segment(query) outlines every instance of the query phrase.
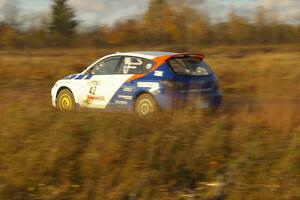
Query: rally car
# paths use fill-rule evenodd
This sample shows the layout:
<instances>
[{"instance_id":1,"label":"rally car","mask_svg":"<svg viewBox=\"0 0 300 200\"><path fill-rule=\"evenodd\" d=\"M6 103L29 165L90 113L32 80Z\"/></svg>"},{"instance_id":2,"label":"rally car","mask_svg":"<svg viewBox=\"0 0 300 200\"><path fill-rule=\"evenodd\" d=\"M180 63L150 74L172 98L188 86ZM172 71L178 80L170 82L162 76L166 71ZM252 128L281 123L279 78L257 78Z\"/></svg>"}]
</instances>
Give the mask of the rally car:
<instances>
[{"instance_id":1,"label":"rally car","mask_svg":"<svg viewBox=\"0 0 300 200\"><path fill-rule=\"evenodd\" d=\"M199 108L215 108L220 105L222 97L218 84L218 80L210 68L204 61L204 56L200 54L194 54L163 52L137 52L117 53L103 57L94 63L81 73L67 76L56 83L51 92L53 106L65 111L81 108L110 109L133 111L141 117L146 117L155 112L161 110L166 110L179 109L188 107Z\"/></svg>"}]
</instances>

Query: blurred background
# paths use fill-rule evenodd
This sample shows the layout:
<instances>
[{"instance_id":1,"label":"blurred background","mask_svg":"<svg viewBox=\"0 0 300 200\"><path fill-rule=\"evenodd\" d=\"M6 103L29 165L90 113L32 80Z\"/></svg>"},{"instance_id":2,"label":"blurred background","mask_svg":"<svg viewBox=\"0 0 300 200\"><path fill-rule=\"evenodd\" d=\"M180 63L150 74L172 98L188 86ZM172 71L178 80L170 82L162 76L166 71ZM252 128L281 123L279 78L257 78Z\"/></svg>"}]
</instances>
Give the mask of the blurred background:
<instances>
[{"instance_id":1,"label":"blurred background","mask_svg":"<svg viewBox=\"0 0 300 200\"><path fill-rule=\"evenodd\" d=\"M148 47L158 45L170 45L185 49L196 46L258 44L292 44L299 43L300 22L299 1L293 0L282 1L278 0L214 0L210 1L200 0L175 0L171 1L165 0L116 0L112 1L98 0L81 1L77 0L64 1L60 0L55 1L49 0L28 0L24 1L12 0L1 0L0 29L0 44L2 48L29 48L62 47L70 46L75 47L103 47L135 45L144 45Z\"/></svg>"},{"instance_id":2,"label":"blurred background","mask_svg":"<svg viewBox=\"0 0 300 200\"><path fill-rule=\"evenodd\" d=\"M300 115L300 1L295 0L128 0L0 0L0 194L0 199L102 199L120 200L157 199L300 199ZM149 50L205 53L207 62L219 77L224 100L220 109L215 112L188 110L160 113L152 119L143 121L130 114L95 111L80 111L69 113L62 113L51 107L50 90L56 80L70 74L79 72L101 57L111 52Z\"/></svg>"}]
</instances>

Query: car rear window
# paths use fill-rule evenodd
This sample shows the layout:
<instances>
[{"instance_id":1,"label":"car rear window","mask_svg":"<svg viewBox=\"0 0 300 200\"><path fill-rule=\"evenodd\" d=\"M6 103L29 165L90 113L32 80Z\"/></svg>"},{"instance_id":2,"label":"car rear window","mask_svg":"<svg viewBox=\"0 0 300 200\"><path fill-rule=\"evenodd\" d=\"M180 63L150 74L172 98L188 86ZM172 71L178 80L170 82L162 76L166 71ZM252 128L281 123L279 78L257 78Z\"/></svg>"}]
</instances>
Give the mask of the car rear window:
<instances>
[{"instance_id":1,"label":"car rear window","mask_svg":"<svg viewBox=\"0 0 300 200\"><path fill-rule=\"evenodd\" d=\"M171 58L168 62L168 63L173 71L177 74L180 75L186 75L199 76L210 75L212 72L209 67L201 58L193 57L182 57L178 58Z\"/></svg>"}]
</instances>

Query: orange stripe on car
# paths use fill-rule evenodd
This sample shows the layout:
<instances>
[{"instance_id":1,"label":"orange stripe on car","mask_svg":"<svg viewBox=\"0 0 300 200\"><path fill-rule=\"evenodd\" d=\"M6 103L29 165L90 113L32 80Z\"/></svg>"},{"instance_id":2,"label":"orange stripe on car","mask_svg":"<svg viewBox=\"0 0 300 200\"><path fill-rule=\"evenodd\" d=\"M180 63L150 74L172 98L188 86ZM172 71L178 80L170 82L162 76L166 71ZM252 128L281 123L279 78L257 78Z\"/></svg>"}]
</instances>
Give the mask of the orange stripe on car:
<instances>
[{"instance_id":1,"label":"orange stripe on car","mask_svg":"<svg viewBox=\"0 0 300 200\"><path fill-rule=\"evenodd\" d=\"M145 76L149 73L152 72L162 65L165 61L172 57L172 55L167 55L169 56L164 56L155 58L154 60L156 63L157 64L153 67L152 68L147 74L138 74L134 75L127 80L127 82L133 81L133 80L144 77Z\"/></svg>"},{"instance_id":2,"label":"orange stripe on car","mask_svg":"<svg viewBox=\"0 0 300 200\"><path fill-rule=\"evenodd\" d=\"M145 76L149 73L154 71L159 67L166 61L171 58L173 57L177 58L175 57L189 56L187 55L193 56L197 58L202 59L204 58L204 55L200 54L191 54L185 53L181 53L179 54L173 55L169 55L155 58L154 60L156 63L156 65L146 74L138 74L134 75L127 80L126 82L129 82L134 80L137 79L141 78Z\"/></svg>"}]
</instances>

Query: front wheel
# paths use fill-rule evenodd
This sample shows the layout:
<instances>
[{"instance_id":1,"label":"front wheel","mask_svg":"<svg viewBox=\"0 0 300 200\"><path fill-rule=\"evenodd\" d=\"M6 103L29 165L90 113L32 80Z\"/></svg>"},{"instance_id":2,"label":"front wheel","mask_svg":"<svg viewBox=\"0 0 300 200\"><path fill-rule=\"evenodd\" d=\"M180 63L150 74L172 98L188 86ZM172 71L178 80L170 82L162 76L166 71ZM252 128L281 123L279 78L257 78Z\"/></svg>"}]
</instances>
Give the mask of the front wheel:
<instances>
[{"instance_id":1,"label":"front wheel","mask_svg":"<svg viewBox=\"0 0 300 200\"><path fill-rule=\"evenodd\" d=\"M67 89L63 89L63 90L59 92L57 99L57 107L62 111L68 111L75 110L76 106L75 105L75 101L73 95L71 91Z\"/></svg>"},{"instance_id":2,"label":"front wheel","mask_svg":"<svg viewBox=\"0 0 300 200\"><path fill-rule=\"evenodd\" d=\"M137 99L135 103L135 111L138 116L142 118L146 118L150 116L159 110L159 108L155 100L151 95L147 94L141 94Z\"/></svg>"}]
</instances>

